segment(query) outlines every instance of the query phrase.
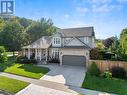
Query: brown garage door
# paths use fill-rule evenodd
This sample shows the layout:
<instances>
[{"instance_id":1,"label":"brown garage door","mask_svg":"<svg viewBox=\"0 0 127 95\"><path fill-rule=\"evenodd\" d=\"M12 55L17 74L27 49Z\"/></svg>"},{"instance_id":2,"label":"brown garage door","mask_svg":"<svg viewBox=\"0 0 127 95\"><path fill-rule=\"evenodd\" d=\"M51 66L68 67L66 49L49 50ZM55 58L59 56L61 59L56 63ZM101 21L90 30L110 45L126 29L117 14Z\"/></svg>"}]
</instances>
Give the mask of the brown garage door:
<instances>
[{"instance_id":1,"label":"brown garage door","mask_svg":"<svg viewBox=\"0 0 127 95\"><path fill-rule=\"evenodd\" d=\"M64 65L68 65L81 66L85 66L86 64L86 57L84 56L70 55L63 55L62 60L62 64Z\"/></svg>"}]
</instances>

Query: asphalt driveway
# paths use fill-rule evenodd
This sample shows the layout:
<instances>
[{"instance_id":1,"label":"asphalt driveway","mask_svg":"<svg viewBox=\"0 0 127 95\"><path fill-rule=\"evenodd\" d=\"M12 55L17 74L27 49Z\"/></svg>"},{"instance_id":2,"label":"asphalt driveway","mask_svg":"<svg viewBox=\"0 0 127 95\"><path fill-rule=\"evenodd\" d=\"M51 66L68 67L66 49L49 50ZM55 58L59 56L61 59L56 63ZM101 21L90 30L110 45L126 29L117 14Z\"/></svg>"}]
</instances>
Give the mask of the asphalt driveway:
<instances>
[{"instance_id":1,"label":"asphalt driveway","mask_svg":"<svg viewBox=\"0 0 127 95\"><path fill-rule=\"evenodd\" d=\"M54 82L60 83L73 86L81 87L82 84L85 76L86 69L84 67L80 66L72 66L64 65L60 66L57 64L50 64L46 65L38 65L41 66L50 68L50 71L45 75L41 78L41 79Z\"/></svg>"}]
</instances>

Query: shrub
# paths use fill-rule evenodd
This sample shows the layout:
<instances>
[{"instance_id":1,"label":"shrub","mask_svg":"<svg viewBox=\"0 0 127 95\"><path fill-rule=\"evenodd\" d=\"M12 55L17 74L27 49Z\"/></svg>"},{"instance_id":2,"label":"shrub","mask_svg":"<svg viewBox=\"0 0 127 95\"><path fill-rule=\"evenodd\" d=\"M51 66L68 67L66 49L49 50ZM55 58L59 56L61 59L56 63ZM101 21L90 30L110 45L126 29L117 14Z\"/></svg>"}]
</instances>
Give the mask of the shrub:
<instances>
[{"instance_id":1,"label":"shrub","mask_svg":"<svg viewBox=\"0 0 127 95\"><path fill-rule=\"evenodd\" d=\"M7 55L8 54L4 53L0 56L0 61L1 63L5 63L8 59Z\"/></svg>"},{"instance_id":2,"label":"shrub","mask_svg":"<svg viewBox=\"0 0 127 95\"><path fill-rule=\"evenodd\" d=\"M5 48L2 46L0 46L0 63L3 63L7 61L8 60L7 55L5 51Z\"/></svg>"},{"instance_id":3,"label":"shrub","mask_svg":"<svg viewBox=\"0 0 127 95\"><path fill-rule=\"evenodd\" d=\"M57 58L53 58L48 62L53 63L60 63L60 60Z\"/></svg>"},{"instance_id":4,"label":"shrub","mask_svg":"<svg viewBox=\"0 0 127 95\"><path fill-rule=\"evenodd\" d=\"M88 73L92 74L90 75L99 76L100 75L100 71L95 62L93 62L89 68L88 71Z\"/></svg>"},{"instance_id":5,"label":"shrub","mask_svg":"<svg viewBox=\"0 0 127 95\"><path fill-rule=\"evenodd\" d=\"M37 64L37 60L33 59L23 59L22 58L21 63L30 64L30 63L33 64Z\"/></svg>"},{"instance_id":6,"label":"shrub","mask_svg":"<svg viewBox=\"0 0 127 95\"><path fill-rule=\"evenodd\" d=\"M124 68L120 67L114 67L111 69L112 75L112 76L118 78L122 78L122 79L126 78L126 72Z\"/></svg>"},{"instance_id":7,"label":"shrub","mask_svg":"<svg viewBox=\"0 0 127 95\"><path fill-rule=\"evenodd\" d=\"M23 56L19 56L15 59L17 60L15 61L20 63L23 59L27 59L28 58Z\"/></svg>"},{"instance_id":8,"label":"shrub","mask_svg":"<svg viewBox=\"0 0 127 95\"><path fill-rule=\"evenodd\" d=\"M36 64L37 62L37 60L35 59L28 59L27 57L19 56L18 56L16 60L16 62L21 63L28 64L33 63L31 64Z\"/></svg>"},{"instance_id":9,"label":"shrub","mask_svg":"<svg viewBox=\"0 0 127 95\"><path fill-rule=\"evenodd\" d=\"M95 48L91 50L90 53L90 59L95 60L99 59L103 59L102 54L101 54L99 49L97 48Z\"/></svg>"},{"instance_id":10,"label":"shrub","mask_svg":"<svg viewBox=\"0 0 127 95\"><path fill-rule=\"evenodd\" d=\"M112 73L109 71L104 71L101 75L101 77L107 78L108 79L112 78Z\"/></svg>"},{"instance_id":11,"label":"shrub","mask_svg":"<svg viewBox=\"0 0 127 95\"><path fill-rule=\"evenodd\" d=\"M4 46L0 46L0 54L4 53L5 51L5 50Z\"/></svg>"}]
</instances>

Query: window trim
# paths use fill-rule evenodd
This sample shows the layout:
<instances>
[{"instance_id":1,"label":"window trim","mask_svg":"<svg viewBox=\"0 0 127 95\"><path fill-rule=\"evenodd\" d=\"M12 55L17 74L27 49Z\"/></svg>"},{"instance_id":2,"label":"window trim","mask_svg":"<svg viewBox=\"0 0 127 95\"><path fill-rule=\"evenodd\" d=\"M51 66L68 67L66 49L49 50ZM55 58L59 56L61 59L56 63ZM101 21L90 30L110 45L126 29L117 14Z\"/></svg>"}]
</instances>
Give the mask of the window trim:
<instances>
[{"instance_id":1,"label":"window trim","mask_svg":"<svg viewBox=\"0 0 127 95\"><path fill-rule=\"evenodd\" d=\"M53 44L58 45L62 44L61 43L61 38L59 37L54 37L53 40Z\"/></svg>"}]
</instances>

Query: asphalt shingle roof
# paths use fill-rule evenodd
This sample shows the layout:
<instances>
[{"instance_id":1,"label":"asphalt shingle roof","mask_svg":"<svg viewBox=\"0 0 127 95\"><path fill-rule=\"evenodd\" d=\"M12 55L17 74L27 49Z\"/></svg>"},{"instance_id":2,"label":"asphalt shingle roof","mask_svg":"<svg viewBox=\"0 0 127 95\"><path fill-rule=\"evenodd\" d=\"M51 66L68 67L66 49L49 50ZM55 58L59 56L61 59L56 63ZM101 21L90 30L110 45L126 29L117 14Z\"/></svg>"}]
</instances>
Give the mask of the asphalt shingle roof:
<instances>
[{"instance_id":1,"label":"asphalt shingle roof","mask_svg":"<svg viewBox=\"0 0 127 95\"><path fill-rule=\"evenodd\" d=\"M94 36L95 34L94 35L94 31L93 27L83 27L79 28L72 28L62 29L58 29L57 32L61 33L62 37L76 37L89 36Z\"/></svg>"},{"instance_id":2,"label":"asphalt shingle roof","mask_svg":"<svg viewBox=\"0 0 127 95\"><path fill-rule=\"evenodd\" d=\"M44 36L42 37L36 41L29 45L22 48L41 48L45 49L49 47L51 44L51 37L49 36Z\"/></svg>"}]
</instances>

